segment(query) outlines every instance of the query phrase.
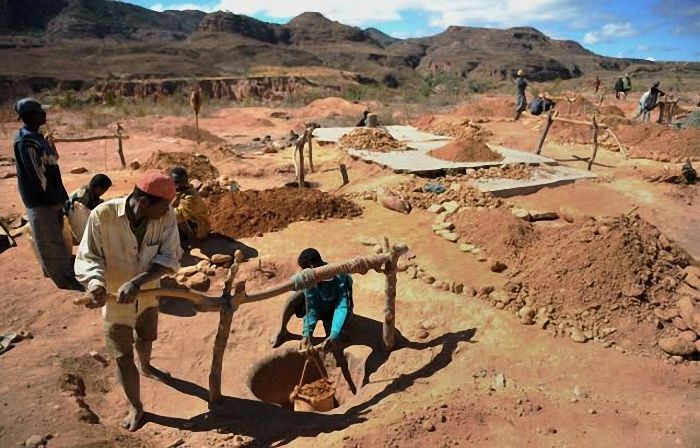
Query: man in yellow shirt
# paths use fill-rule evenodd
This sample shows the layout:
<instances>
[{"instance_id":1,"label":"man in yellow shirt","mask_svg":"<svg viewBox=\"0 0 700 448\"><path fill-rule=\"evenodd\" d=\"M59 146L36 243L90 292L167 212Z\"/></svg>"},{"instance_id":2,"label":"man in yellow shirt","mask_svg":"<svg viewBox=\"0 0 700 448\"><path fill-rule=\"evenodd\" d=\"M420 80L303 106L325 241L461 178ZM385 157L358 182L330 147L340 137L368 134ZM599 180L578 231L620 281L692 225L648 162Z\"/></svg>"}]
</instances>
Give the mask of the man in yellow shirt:
<instances>
[{"instance_id":1,"label":"man in yellow shirt","mask_svg":"<svg viewBox=\"0 0 700 448\"><path fill-rule=\"evenodd\" d=\"M130 404L128 416L121 422L124 428L135 432L144 414L140 396L140 378L134 360L134 347L138 355L141 374L160 380L167 374L150 365L152 344L157 337L158 305L156 298L139 295L140 290L156 286L161 276L178 270L181 251L175 214L169 204L175 196L175 186L170 176L158 171L148 171L137 183L132 193L125 198L114 199L99 205L91 213L76 256L75 267L76 277L87 289L88 308L102 308L106 347L109 355L116 360L118 379Z\"/></svg>"},{"instance_id":2,"label":"man in yellow shirt","mask_svg":"<svg viewBox=\"0 0 700 448\"><path fill-rule=\"evenodd\" d=\"M207 206L204 202L196 189L189 183L188 174L185 168L181 167L175 167L170 170L170 174L175 184L177 193L172 203L175 211L182 247L186 248L207 236L210 230L209 213Z\"/></svg>"}]
</instances>

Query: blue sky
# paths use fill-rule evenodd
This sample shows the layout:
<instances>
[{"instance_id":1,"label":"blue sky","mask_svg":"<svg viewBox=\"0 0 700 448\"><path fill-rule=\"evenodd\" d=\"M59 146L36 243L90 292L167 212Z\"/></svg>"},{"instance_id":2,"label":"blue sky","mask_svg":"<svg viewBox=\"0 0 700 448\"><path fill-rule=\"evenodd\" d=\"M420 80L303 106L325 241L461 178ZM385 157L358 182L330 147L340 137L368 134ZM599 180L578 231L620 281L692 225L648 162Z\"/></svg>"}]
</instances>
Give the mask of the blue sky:
<instances>
[{"instance_id":1,"label":"blue sky","mask_svg":"<svg viewBox=\"0 0 700 448\"><path fill-rule=\"evenodd\" d=\"M375 27L391 35L402 38L433 35L442 31L449 25L478 26L505 28L516 26L533 26L553 38L575 40L596 53L611 56L661 60L700 61L700 0L487 0L308 0L304 1L278 0L126 0L155 10L172 9L199 9L204 11L227 10L239 14L246 14L263 20L282 23L304 11L317 11L334 20L362 27Z\"/></svg>"}]
</instances>

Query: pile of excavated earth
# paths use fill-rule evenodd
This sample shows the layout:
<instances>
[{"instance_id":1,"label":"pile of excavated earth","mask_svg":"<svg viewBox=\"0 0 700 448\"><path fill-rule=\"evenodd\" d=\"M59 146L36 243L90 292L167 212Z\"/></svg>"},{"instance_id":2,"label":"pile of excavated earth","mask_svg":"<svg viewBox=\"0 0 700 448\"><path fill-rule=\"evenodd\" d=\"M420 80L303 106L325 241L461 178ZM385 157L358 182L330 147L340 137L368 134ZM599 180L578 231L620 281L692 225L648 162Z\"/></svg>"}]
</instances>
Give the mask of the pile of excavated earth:
<instances>
[{"instance_id":1,"label":"pile of excavated earth","mask_svg":"<svg viewBox=\"0 0 700 448\"><path fill-rule=\"evenodd\" d=\"M470 162L493 161L499 161L503 159L503 156L489 148L483 140L478 138L464 138L462 139L454 140L440 147L430 151L429 155L436 158L453 162Z\"/></svg>"},{"instance_id":2,"label":"pile of excavated earth","mask_svg":"<svg viewBox=\"0 0 700 448\"><path fill-rule=\"evenodd\" d=\"M140 167L144 169L156 169L166 171L174 167L179 166L184 167L187 171L190 179L196 179L202 181L211 180L219 177L219 170L212 164L207 156L200 154L189 152L171 152L157 151L150 156Z\"/></svg>"},{"instance_id":3,"label":"pile of excavated earth","mask_svg":"<svg viewBox=\"0 0 700 448\"><path fill-rule=\"evenodd\" d=\"M349 218L361 215L360 207L348 199L313 189L275 188L264 190L249 190L223 193L211 196L207 199L209 208L212 231L231 238L239 238L259 235L280 230L293 222L325 219L330 218Z\"/></svg>"},{"instance_id":4,"label":"pile of excavated earth","mask_svg":"<svg viewBox=\"0 0 700 448\"><path fill-rule=\"evenodd\" d=\"M341 145L348 148L368 150L375 152L380 152L403 151L408 150L407 146L393 137L387 130L380 128L375 128L361 127L353 130L341 137L340 142Z\"/></svg>"},{"instance_id":5,"label":"pile of excavated earth","mask_svg":"<svg viewBox=\"0 0 700 448\"><path fill-rule=\"evenodd\" d=\"M396 193L411 204L415 208L427 209L432 206L437 202L454 204L458 207L482 207L493 208L502 206L505 202L487 193L483 193L464 182L460 182L457 177L449 176L444 178L444 180L428 181L421 179L413 179L402 184L396 188ZM432 185L439 185L444 191L440 193L435 192L430 186Z\"/></svg>"}]
</instances>

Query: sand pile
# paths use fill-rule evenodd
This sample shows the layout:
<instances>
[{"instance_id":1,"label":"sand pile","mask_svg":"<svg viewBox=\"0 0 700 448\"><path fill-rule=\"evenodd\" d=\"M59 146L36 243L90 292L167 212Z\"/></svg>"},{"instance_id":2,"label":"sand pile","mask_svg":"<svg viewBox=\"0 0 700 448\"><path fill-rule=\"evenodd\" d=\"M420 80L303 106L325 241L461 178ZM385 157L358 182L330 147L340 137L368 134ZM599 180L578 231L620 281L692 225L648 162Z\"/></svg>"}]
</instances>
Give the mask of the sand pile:
<instances>
[{"instance_id":1,"label":"sand pile","mask_svg":"<svg viewBox=\"0 0 700 448\"><path fill-rule=\"evenodd\" d=\"M503 201L499 198L497 198L488 193L483 193L473 187L459 181L437 180L426 181L424 180L412 180L402 184L396 188L396 192L400 195L402 199L407 200L413 208L419 208L426 209L434 204L449 201L456 201L460 207L489 207L494 208L503 206ZM445 191L441 193L433 193L424 189L427 184L434 185L440 185L444 187Z\"/></svg>"},{"instance_id":2,"label":"sand pile","mask_svg":"<svg viewBox=\"0 0 700 448\"><path fill-rule=\"evenodd\" d=\"M599 108L599 112L604 115L610 115L614 116L625 117L625 113L618 106L614 105L604 105Z\"/></svg>"},{"instance_id":3,"label":"sand pile","mask_svg":"<svg viewBox=\"0 0 700 448\"><path fill-rule=\"evenodd\" d=\"M459 212L449 220L455 225L455 232L462 235L464 239L470 243L479 246L490 257L501 260L512 261L523 261L523 252L538 241L539 233L532 224L516 217L508 209L486 209L482 210L467 210Z\"/></svg>"},{"instance_id":4,"label":"sand pile","mask_svg":"<svg viewBox=\"0 0 700 448\"><path fill-rule=\"evenodd\" d=\"M265 190L249 190L220 194L208 199L212 231L234 238L248 237L283 229L289 224L296 221L332 218L348 218L361 215L361 210L357 205L342 197L338 197L313 189L278 188Z\"/></svg>"},{"instance_id":5,"label":"sand pile","mask_svg":"<svg viewBox=\"0 0 700 448\"><path fill-rule=\"evenodd\" d=\"M494 167L475 169L469 169L462 178L473 179L501 179L524 180L531 179L533 168L530 166L522 164L515 164L517 165L494 166Z\"/></svg>"},{"instance_id":6,"label":"sand pile","mask_svg":"<svg viewBox=\"0 0 700 448\"><path fill-rule=\"evenodd\" d=\"M614 131L623 145L630 148L630 155L634 157L643 157L658 160L663 162L674 161L680 162L688 158L692 160L700 160L700 129L675 129L654 123L623 125L617 127Z\"/></svg>"},{"instance_id":7,"label":"sand pile","mask_svg":"<svg viewBox=\"0 0 700 448\"><path fill-rule=\"evenodd\" d=\"M362 127L357 128L346 134L340 140L340 144L345 147L356 149L361 149L378 152L404 151L408 149L406 145L397 140L387 131L381 128L370 128Z\"/></svg>"},{"instance_id":8,"label":"sand pile","mask_svg":"<svg viewBox=\"0 0 700 448\"><path fill-rule=\"evenodd\" d=\"M490 131L467 119L459 120L455 120L448 117L439 117L430 116L423 117L415 121L414 124L417 128L434 134L448 136L457 139L475 139L484 140L494 134Z\"/></svg>"},{"instance_id":9,"label":"sand pile","mask_svg":"<svg viewBox=\"0 0 700 448\"><path fill-rule=\"evenodd\" d=\"M191 152L170 152L158 151L150 156L142 165L142 169L157 169L167 171L176 166L183 166L187 171L190 179L196 179L203 181L217 178L220 175L218 169L211 163L207 156Z\"/></svg>"},{"instance_id":10,"label":"sand pile","mask_svg":"<svg viewBox=\"0 0 700 448\"><path fill-rule=\"evenodd\" d=\"M453 162L469 162L492 161L500 161L504 157L489 148L481 139L475 138L461 139L452 141L445 145L430 151L429 155L436 158Z\"/></svg>"},{"instance_id":11,"label":"sand pile","mask_svg":"<svg viewBox=\"0 0 700 448\"><path fill-rule=\"evenodd\" d=\"M178 138L194 141L197 141L197 131L195 127L191 125L183 125L173 128L166 128L164 133L168 136ZM200 127L199 132L199 142L217 144L225 143L225 140L206 130Z\"/></svg>"}]
</instances>

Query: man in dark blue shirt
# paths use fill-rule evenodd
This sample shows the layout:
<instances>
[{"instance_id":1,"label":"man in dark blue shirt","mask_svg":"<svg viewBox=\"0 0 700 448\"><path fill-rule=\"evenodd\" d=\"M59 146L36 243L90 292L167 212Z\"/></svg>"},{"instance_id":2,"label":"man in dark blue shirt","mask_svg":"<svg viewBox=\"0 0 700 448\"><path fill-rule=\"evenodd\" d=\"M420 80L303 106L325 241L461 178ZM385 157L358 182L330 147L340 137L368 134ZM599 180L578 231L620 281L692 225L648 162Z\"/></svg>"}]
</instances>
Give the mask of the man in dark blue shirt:
<instances>
[{"instance_id":1,"label":"man in dark blue shirt","mask_svg":"<svg viewBox=\"0 0 700 448\"><path fill-rule=\"evenodd\" d=\"M66 247L63 237L63 205L69 198L63 185L58 162L58 154L55 147L40 133L39 128L46 123L46 113L40 103L32 98L25 98L16 103L15 110L24 124L14 140L14 151L19 191L27 211L28 219L41 265L45 274L61 289L83 291L82 287L74 275L70 249Z\"/></svg>"}]
</instances>

